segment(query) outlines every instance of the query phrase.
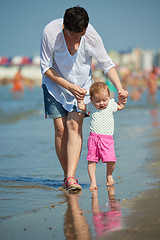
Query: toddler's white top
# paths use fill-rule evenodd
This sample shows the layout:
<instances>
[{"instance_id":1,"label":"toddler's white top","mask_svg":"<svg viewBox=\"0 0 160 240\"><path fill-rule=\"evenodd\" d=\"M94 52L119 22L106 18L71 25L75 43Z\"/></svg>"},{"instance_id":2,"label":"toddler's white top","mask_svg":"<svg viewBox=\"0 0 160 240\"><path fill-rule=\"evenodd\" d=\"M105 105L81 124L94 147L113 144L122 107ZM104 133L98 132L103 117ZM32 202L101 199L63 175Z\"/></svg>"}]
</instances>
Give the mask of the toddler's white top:
<instances>
[{"instance_id":1,"label":"toddler's white top","mask_svg":"<svg viewBox=\"0 0 160 240\"><path fill-rule=\"evenodd\" d=\"M113 112L116 112L117 110L117 104L114 99L109 99L109 101L108 105L105 109L101 110L96 108L90 101L90 103L86 105L86 111L89 113L90 117L90 131L94 133L105 135L113 135L114 133L114 121Z\"/></svg>"},{"instance_id":2,"label":"toddler's white top","mask_svg":"<svg viewBox=\"0 0 160 240\"><path fill-rule=\"evenodd\" d=\"M57 101L61 103L66 110L70 112L73 110L73 106L77 106L77 102L74 96L67 90L57 84L50 79L44 73L51 67L62 77L71 83L78 85L83 88L87 90L87 94L84 99L85 103L89 102L89 89L92 83L91 71L91 67L92 57L98 61L99 65L106 74L111 68L115 66L105 50L102 40L98 34L93 27L89 24L86 31L85 35L81 39L79 47L75 55L72 56L68 51L63 33L62 24L63 26L63 19L58 19L49 23L44 29L41 41L41 49L40 56L41 70L43 77L42 84L45 84L47 88L50 93Z\"/></svg>"}]
</instances>

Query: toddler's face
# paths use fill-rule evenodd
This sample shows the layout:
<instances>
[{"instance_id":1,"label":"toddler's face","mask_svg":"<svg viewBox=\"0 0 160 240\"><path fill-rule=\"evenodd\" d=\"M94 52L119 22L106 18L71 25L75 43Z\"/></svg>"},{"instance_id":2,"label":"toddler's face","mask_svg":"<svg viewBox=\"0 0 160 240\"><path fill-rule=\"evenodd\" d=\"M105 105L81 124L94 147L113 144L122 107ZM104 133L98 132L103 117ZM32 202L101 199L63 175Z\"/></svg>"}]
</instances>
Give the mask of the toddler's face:
<instances>
[{"instance_id":1,"label":"toddler's face","mask_svg":"<svg viewBox=\"0 0 160 240\"><path fill-rule=\"evenodd\" d=\"M108 105L108 104L110 97L107 90L105 90L100 93L94 94L91 99L91 100L93 104L96 108L101 110L105 109Z\"/></svg>"}]
</instances>

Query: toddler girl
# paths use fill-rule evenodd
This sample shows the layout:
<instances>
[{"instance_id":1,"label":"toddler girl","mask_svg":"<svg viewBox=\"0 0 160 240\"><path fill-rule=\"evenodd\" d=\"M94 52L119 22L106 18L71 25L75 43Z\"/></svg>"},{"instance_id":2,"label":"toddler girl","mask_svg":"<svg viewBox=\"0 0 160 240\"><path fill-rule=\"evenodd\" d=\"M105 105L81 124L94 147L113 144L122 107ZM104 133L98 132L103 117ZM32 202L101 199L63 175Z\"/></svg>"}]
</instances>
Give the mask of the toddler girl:
<instances>
[{"instance_id":1,"label":"toddler girl","mask_svg":"<svg viewBox=\"0 0 160 240\"><path fill-rule=\"evenodd\" d=\"M103 163L107 163L107 185L111 186L115 183L112 176L115 166L116 159L114 147L113 132L114 134L114 122L113 113L124 108L124 104L119 97L118 103L115 102L115 100L110 98L110 94L108 86L103 82L94 82L90 88L90 97L91 103L85 104L83 100L78 102L78 107L79 109L88 113L90 117L90 135L88 141L88 153L87 157L88 163L88 172L91 182L90 189L97 189L96 178L95 173L96 167L96 163L101 159Z\"/></svg>"}]
</instances>

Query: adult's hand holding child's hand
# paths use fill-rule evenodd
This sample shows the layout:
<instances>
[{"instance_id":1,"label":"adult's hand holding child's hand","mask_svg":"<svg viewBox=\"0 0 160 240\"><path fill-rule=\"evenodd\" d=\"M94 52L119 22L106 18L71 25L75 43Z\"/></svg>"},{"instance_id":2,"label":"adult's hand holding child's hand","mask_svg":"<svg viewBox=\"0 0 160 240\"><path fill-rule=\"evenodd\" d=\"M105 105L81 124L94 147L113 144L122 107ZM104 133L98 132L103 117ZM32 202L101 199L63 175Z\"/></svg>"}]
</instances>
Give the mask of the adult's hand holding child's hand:
<instances>
[{"instance_id":1,"label":"adult's hand holding child's hand","mask_svg":"<svg viewBox=\"0 0 160 240\"><path fill-rule=\"evenodd\" d=\"M127 91L123 89L118 91L118 95L119 99L122 99L120 100L124 103L123 104L127 103L127 99L129 95L128 91Z\"/></svg>"},{"instance_id":2,"label":"adult's hand holding child's hand","mask_svg":"<svg viewBox=\"0 0 160 240\"><path fill-rule=\"evenodd\" d=\"M83 100L87 92L85 89L80 87L80 86L72 84L70 88L69 89L70 92L74 95L77 100L78 101L79 101Z\"/></svg>"}]
</instances>

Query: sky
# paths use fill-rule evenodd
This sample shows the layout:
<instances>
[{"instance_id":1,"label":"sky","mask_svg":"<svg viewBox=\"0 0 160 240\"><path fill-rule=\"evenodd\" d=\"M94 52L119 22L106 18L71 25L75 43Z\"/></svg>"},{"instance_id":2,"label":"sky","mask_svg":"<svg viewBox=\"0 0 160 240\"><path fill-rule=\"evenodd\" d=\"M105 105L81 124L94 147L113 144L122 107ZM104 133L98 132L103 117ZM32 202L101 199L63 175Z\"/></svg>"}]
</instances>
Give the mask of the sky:
<instances>
[{"instance_id":1,"label":"sky","mask_svg":"<svg viewBox=\"0 0 160 240\"><path fill-rule=\"evenodd\" d=\"M124 51L131 48L138 47L144 49L151 49L157 51L160 47L160 0L26 0L28 1L20 0L0 0L0 56L5 56L10 57L17 56L24 56L33 57L39 55L41 35L44 28L49 22L57 18L62 18L66 9L78 5L85 8L87 10L91 23L102 38L107 51L115 50L116 51Z\"/></svg>"}]
</instances>

